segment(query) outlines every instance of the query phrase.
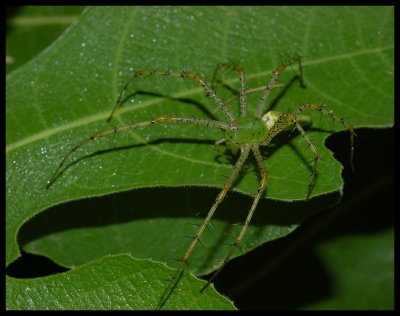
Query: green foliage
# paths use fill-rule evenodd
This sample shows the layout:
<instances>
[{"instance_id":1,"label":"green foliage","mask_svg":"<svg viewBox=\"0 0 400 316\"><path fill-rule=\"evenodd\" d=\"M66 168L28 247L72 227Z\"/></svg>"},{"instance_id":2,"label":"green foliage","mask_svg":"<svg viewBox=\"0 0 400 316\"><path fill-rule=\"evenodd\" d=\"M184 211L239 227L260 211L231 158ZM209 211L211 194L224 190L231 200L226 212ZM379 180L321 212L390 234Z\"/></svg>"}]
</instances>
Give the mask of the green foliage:
<instances>
[{"instance_id":1,"label":"green foliage","mask_svg":"<svg viewBox=\"0 0 400 316\"><path fill-rule=\"evenodd\" d=\"M219 132L201 127L171 125L157 126L98 140L76 152L49 191L44 187L64 155L75 145L93 133L166 114L205 117L216 107L199 86L181 79L148 77L135 83L131 96L110 124L106 122L120 89L132 71L147 69L196 71L209 80L217 62L239 62L247 72L249 88L266 84L272 70L285 58L296 52L304 56L305 91L295 82L279 97L280 90L274 91L270 98L275 110L293 110L303 101L323 102L355 127L387 127L393 125L393 62L394 56L393 9L360 7L349 8L267 7L263 8L193 7L125 7L104 8L88 8L78 20L39 56L7 76L6 138L7 224L6 231L7 265L18 257L17 233L21 245L26 251L45 255L61 265L74 269L60 277L59 281L74 284L65 276L78 272L79 267L95 267L97 263L110 254L131 253L135 258L152 259L174 265L170 258L180 258L188 242L182 235L193 235L198 224L210 206L218 191L207 187L220 188L232 164L217 159L212 144L223 136ZM307 217L337 202L343 186L341 167L323 143L332 132L343 130L340 124L333 124L326 118L313 114L314 128L307 132L317 146L322 158L318 168L320 174L310 201L304 204L309 179L311 154L297 136L290 141L284 137L263 152L270 175L266 198L261 204L238 256L264 243L289 234ZM231 193L212 222L213 228L202 240L206 246L195 250L188 269L198 275L212 271L228 249L223 245L233 241L239 228L232 223L242 222L258 184L256 169L250 163L233 190L246 195ZM296 75L297 67L291 67L279 81L286 84ZM223 79L237 90L238 81L234 74L227 74ZM220 85L216 91L226 100L232 93ZM24 292L8 279L7 291ZM198 305L172 305L168 308L204 308ZM258 95L249 97L249 107L254 110ZM74 308L67 302L61 306L47 308ZM80 308L90 308L90 303L81 302ZM52 279L43 278L38 288ZM200 296L193 286L193 298ZM149 93L134 94L135 89ZM125 308L143 308L129 304ZM159 279L149 282L157 285Z\"/></svg>"},{"instance_id":2,"label":"green foliage","mask_svg":"<svg viewBox=\"0 0 400 316\"><path fill-rule=\"evenodd\" d=\"M9 58L9 62L5 64L7 74L21 66L52 43L71 23L76 22L84 7L70 6L27 6L23 7L7 7L7 22L6 53Z\"/></svg>"},{"instance_id":3,"label":"green foliage","mask_svg":"<svg viewBox=\"0 0 400 316\"><path fill-rule=\"evenodd\" d=\"M7 300L9 309L21 309L56 310L60 309L77 310L143 310L154 309L157 303L157 298L161 295L163 284L162 280L167 277L172 270L163 265L148 261L136 260L128 255L120 255L116 256L108 256L77 268L70 272L47 277L30 280L7 278ZM187 309L187 306L192 306L198 309L234 309L233 305L225 298L217 293L213 288L207 289L203 295L197 296L193 302L193 296L185 294L206 283L186 274L181 279L180 290L184 295L174 296L167 303L165 307L171 306L176 309ZM126 296L120 293L130 293Z\"/></svg>"},{"instance_id":4,"label":"green foliage","mask_svg":"<svg viewBox=\"0 0 400 316\"><path fill-rule=\"evenodd\" d=\"M330 309L334 308L339 309L388 309L394 307L394 267L393 263L394 257L394 233L392 228L371 236L348 236L337 239L333 241L328 241L318 246L317 252L329 270L334 281L334 294L331 298L320 301L310 306L304 306L304 308L320 310ZM357 261L353 258L364 258L364 260Z\"/></svg>"}]
</instances>

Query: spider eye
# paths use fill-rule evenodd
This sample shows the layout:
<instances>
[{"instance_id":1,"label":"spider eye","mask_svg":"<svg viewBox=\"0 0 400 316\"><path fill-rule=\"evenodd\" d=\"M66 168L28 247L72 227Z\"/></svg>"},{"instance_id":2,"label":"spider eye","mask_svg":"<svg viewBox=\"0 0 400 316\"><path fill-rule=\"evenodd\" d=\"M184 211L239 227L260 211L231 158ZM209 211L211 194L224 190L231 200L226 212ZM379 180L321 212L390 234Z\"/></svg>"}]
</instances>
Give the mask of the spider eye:
<instances>
[{"instance_id":1,"label":"spider eye","mask_svg":"<svg viewBox=\"0 0 400 316\"><path fill-rule=\"evenodd\" d=\"M236 122L232 122L230 125L230 127L231 131L235 132L236 131L240 128L239 127L237 123Z\"/></svg>"}]
</instances>

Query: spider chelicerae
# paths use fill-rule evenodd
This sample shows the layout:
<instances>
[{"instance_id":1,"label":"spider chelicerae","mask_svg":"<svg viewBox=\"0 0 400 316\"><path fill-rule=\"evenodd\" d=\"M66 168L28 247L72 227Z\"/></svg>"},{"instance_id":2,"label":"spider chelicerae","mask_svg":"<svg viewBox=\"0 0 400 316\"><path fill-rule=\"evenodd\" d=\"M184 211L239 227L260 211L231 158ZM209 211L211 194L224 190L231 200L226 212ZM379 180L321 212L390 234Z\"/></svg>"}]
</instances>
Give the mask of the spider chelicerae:
<instances>
[{"instance_id":1,"label":"spider chelicerae","mask_svg":"<svg viewBox=\"0 0 400 316\"><path fill-rule=\"evenodd\" d=\"M223 138L216 141L215 145L218 150L220 145L225 143L233 154L238 156L231 172L213 203L206 217L198 229L180 260L177 270L169 281L155 308L160 309L165 303L174 290L195 247L218 207L221 204L250 155L254 155L260 174L260 180L258 189L243 225L233 245L219 267L201 290L204 290L222 269L242 242L260 199L264 196L269 174L259 147L268 146L277 135L284 131L297 129L306 142L314 157L311 166L312 174L306 198L308 200L318 174L316 168L320 155L316 147L306 133L304 127L311 125L311 117L303 112L307 110L317 111L342 124L350 132L351 142L351 162L354 150L353 141L355 133L353 127L344 120L322 105L314 103L305 103L301 105L293 112L285 112L269 111L265 113L266 103L271 91L280 85L276 82L283 71L290 65L298 63L300 72L299 79L303 86L301 57L296 54L274 69L267 85L260 88L246 89L246 78L244 70L238 65L226 63L218 64L210 86L198 73L182 71L178 72L151 70L135 71L122 89L108 121L110 121L123 102L123 97L131 83L138 78L150 76L175 77L191 80L201 87L214 102L217 106L217 110L223 113L227 120L223 121L213 119L170 116L160 116L144 121L94 134L71 149L62 160L48 183L47 188L55 181L69 156L82 146L97 139L120 132L147 127L158 124L168 124L175 123L202 126L222 130L226 133ZM214 83L217 72L222 69L228 69L238 73L240 85L239 101L240 107L240 117L236 117L227 106L235 97L224 102L214 91ZM249 113L247 103L247 94L256 92L262 93L254 113Z\"/></svg>"}]
</instances>

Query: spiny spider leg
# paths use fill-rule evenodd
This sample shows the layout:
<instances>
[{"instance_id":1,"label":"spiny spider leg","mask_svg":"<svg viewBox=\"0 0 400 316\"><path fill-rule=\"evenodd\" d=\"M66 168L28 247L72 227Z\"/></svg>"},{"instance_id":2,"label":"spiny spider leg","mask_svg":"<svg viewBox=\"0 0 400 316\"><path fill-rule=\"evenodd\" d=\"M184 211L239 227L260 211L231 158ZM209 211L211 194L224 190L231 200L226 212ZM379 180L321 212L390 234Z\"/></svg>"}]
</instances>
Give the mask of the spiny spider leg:
<instances>
[{"instance_id":1,"label":"spiny spider leg","mask_svg":"<svg viewBox=\"0 0 400 316\"><path fill-rule=\"evenodd\" d=\"M243 100L244 100L244 95L261 92L264 92L264 95L260 101L259 107L262 102L265 104L271 90L277 88L285 87L285 84L280 84L276 82L281 72L285 70L287 66L297 62L299 63L299 74L297 77L300 83L301 87L305 88L303 77L303 73L301 61L301 56L297 55L293 55L289 60L285 62L279 67L273 71L273 76L270 82L267 86L263 86L246 90L245 89L245 82L241 83L240 90L239 94L232 97L225 101L225 105L227 105L240 97ZM242 71L244 77L244 72L242 68L237 65L233 64L228 64L222 63L217 65L216 69L214 71L212 79L211 87L215 90L215 81L217 76L217 72L222 68L229 68L236 71L241 75ZM220 110L217 108L211 113L216 113ZM279 72L275 79L273 78L277 71ZM240 104L244 104L244 102L246 101L241 101ZM271 83L272 79L275 82ZM269 94L265 95L266 91ZM283 70L281 69L283 65ZM260 110L263 111L263 109Z\"/></svg>"},{"instance_id":2,"label":"spiny spider leg","mask_svg":"<svg viewBox=\"0 0 400 316\"><path fill-rule=\"evenodd\" d=\"M312 170L312 178L309 185L307 194L306 199L308 199L310 195L315 184L316 178L318 174L316 167L317 163L320 158L320 155L316 148L316 147L306 133L299 121L299 117L303 111L308 109L317 111L330 117L335 121L340 121L345 128L349 130L350 134L351 149L350 160L351 165L353 169L354 143L354 134L355 136L354 128L344 120L338 116L333 113L333 111L324 109L322 106L314 103L306 103L301 106L293 113L285 112L280 114L276 121L272 125L266 138L261 144L261 146L265 146L269 145L271 141L276 135L285 130L293 126L298 129L302 136L308 144L310 149L314 156Z\"/></svg>"},{"instance_id":3,"label":"spiny spider leg","mask_svg":"<svg viewBox=\"0 0 400 316\"><path fill-rule=\"evenodd\" d=\"M253 216L260 199L264 195L266 186L267 186L268 174L267 170L264 164L263 158L260 152L259 148L257 144L252 144L251 148L256 159L261 174L261 178L258 190L251 207L249 211L243 226L235 242L232 246L228 254L224 259L218 269L214 272L212 276L203 287L200 291L204 291L208 286L217 276L229 260L242 241L247 231L249 225Z\"/></svg>"},{"instance_id":4,"label":"spiny spider leg","mask_svg":"<svg viewBox=\"0 0 400 316\"><path fill-rule=\"evenodd\" d=\"M306 200L308 200L314 187L316 182L316 178L318 174L317 168L317 163L320 158L320 155L316 148L315 144L314 144L305 132L303 128L299 123L297 119L297 117L298 113L295 113L294 118L295 116L294 123L294 124L308 144L310 149L314 156L312 168L311 180L308 186L307 194L306 196Z\"/></svg>"},{"instance_id":5,"label":"spiny spider leg","mask_svg":"<svg viewBox=\"0 0 400 316\"><path fill-rule=\"evenodd\" d=\"M324 109L324 107L320 105L312 103L306 103L299 107L299 108L296 112L295 110L295 115L296 117L304 111L304 110L309 109L315 110L332 118L333 122L338 121L349 131L350 135L350 146L351 144L350 153L350 165L352 170L354 170L353 160L354 156L354 136L356 136L353 126L348 123L342 118L338 116L331 110Z\"/></svg>"},{"instance_id":6,"label":"spiny spider leg","mask_svg":"<svg viewBox=\"0 0 400 316\"><path fill-rule=\"evenodd\" d=\"M228 68L232 71L235 71L239 73L240 75L240 70L242 70L242 69L238 64L228 63L219 63L215 68L212 76L211 83L211 87L215 90L216 90L215 85L217 84L215 84L217 80L217 75L220 70L224 68Z\"/></svg>"},{"instance_id":7,"label":"spiny spider leg","mask_svg":"<svg viewBox=\"0 0 400 316\"><path fill-rule=\"evenodd\" d=\"M270 137L264 141L268 144L279 133L294 124L308 143L314 156L312 171L312 179L309 185L306 199L308 199L313 187L315 183L315 178L317 174L316 165L320 157L320 155L311 140L307 135L299 122L298 117L305 109L312 109L318 111L331 117L334 121L337 120L341 122L345 128L349 129L351 141L351 161L353 157L354 145L353 147L355 133L353 127L341 118L333 113L333 111L329 111L316 104L309 103L300 106L298 110L293 113L282 113L279 118L275 121L270 130ZM260 199L266 188L268 174L263 161L263 158L260 152L257 144L252 145L252 149L258 164L261 174L261 179L259 188L257 194L254 199L244 224L235 242L217 270L213 274L201 290L202 292L214 280L229 260L242 241L250 223L255 210Z\"/></svg>"},{"instance_id":8,"label":"spiny spider leg","mask_svg":"<svg viewBox=\"0 0 400 316\"><path fill-rule=\"evenodd\" d=\"M335 114L332 110L328 110L317 104L311 103L307 103L299 107L297 111L294 112L295 118L295 123L297 128L309 144L310 148L314 155L313 168L313 173L312 177L313 177L312 181L314 181L317 174L316 167L317 162L319 158L319 155L314 145L308 137L302 127L298 122L297 117L305 110L309 109L317 111L328 116L332 118L333 122L338 121L349 131L350 135L350 161L351 169L354 170L353 160L354 154L354 137L355 135L354 128L343 119ZM311 182L308 195L311 193L313 182Z\"/></svg>"},{"instance_id":9,"label":"spiny spider leg","mask_svg":"<svg viewBox=\"0 0 400 316\"><path fill-rule=\"evenodd\" d=\"M227 68L235 71L238 72L239 76L240 88L240 95L239 93L240 101L240 116L243 117L247 116L247 112L246 95L247 91L246 90L246 79L244 70L238 65L234 64L225 63L221 63L219 64L218 64L213 74L211 85L211 86L214 90L214 83L216 79L217 72L221 69L223 68ZM227 104L225 101L225 105Z\"/></svg>"},{"instance_id":10,"label":"spiny spider leg","mask_svg":"<svg viewBox=\"0 0 400 316\"><path fill-rule=\"evenodd\" d=\"M207 226L211 220L217 208L224 199L227 193L230 189L234 180L240 171L249 154L250 149L250 145L246 144L241 147L241 152L239 157L224 185L222 190L220 191L202 224L199 228L195 236L185 252L174 275L168 285L165 289L158 303L156 308L157 310L161 308L172 293L178 282L183 272L184 267L188 260L192 252L204 231Z\"/></svg>"},{"instance_id":11,"label":"spiny spider leg","mask_svg":"<svg viewBox=\"0 0 400 316\"><path fill-rule=\"evenodd\" d=\"M214 143L214 147L217 152L219 156L223 156L229 158L229 159L232 158L232 157L226 154L221 150L220 145L225 142L226 142L226 139L224 138L219 140Z\"/></svg>"},{"instance_id":12,"label":"spiny spider leg","mask_svg":"<svg viewBox=\"0 0 400 316\"><path fill-rule=\"evenodd\" d=\"M284 62L272 72L272 76L270 80L264 90L264 92L261 98L260 98L258 106L255 115L257 118L261 118L264 112L265 105L271 91L273 89L276 87L276 82L278 79L281 73L285 71L286 67L297 62L299 63L300 81L301 85L304 86L303 80L303 76L301 60L301 56L296 54L289 59L285 62Z\"/></svg>"},{"instance_id":13,"label":"spiny spider leg","mask_svg":"<svg viewBox=\"0 0 400 316\"><path fill-rule=\"evenodd\" d=\"M214 145L218 151L218 146L224 142L234 155L240 153L238 158L222 189L216 197L206 217L203 221L179 262L177 269L168 283L157 303L157 309L161 309L175 289L186 265L197 244L201 243L200 239L205 229L209 227L211 219L219 206L224 200L226 195L233 185L234 181L242 170L251 150L254 155L260 171L260 181L257 193L254 198L243 226L240 231L237 238L219 267L208 282L202 289L203 291L222 269L242 242L247 231L256 208L266 189L268 174L259 146L268 146L276 135L288 129L297 129L308 144L314 157L312 169L312 178L308 189L307 200L310 196L317 174L316 167L320 156L316 147L306 133L303 127L311 124L311 116L302 113L306 110L313 110L329 116L334 121L340 121L342 125L350 131L351 141L351 161L353 157L354 147L353 142L355 133L353 127L331 111L327 110L320 105L309 103L303 104L294 112L285 112L269 111L264 114L264 110L271 90L279 86L277 81L281 73L291 64L298 63L300 72L300 82L303 87L301 56L295 55L274 70L272 76L267 85L263 87L246 90L246 81L245 74L242 68L236 65L228 64L219 64L214 74L211 86L206 83L199 74L191 72L179 72L146 70L134 72L127 83L123 86L113 110L108 120L110 120L122 104L124 95L132 81L138 78L147 76L174 77L192 80L204 90L213 100L218 107L225 115L228 122L224 122L208 119L178 117L172 116L161 116L148 120L94 134L74 147L65 155L48 183L47 188L59 177L68 158L81 147L97 139L110 135L114 136L118 132L124 132L138 128L142 128L161 123L181 123L195 125L201 125L224 130L226 135ZM240 117L236 119L226 105L239 97L230 98L224 103L213 89L216 73L221 68L229 68L238 73L240 86ZM263 92L254 114L247 111L246 94Z\"/></svg>"},{"instance_id":14,"label":"spiny spider leg","mask_svg":"<svg viewBox=\"0 0 400 316\"><path fill-rule=\"evenodd\" d=\"M220 110L226 115L230 122L234 121L234 117L230 110L226 107L223 101L219 98L215 92L204 80L201 76L193 72L176 72L166 71L146 70L141 71L136 71L130 78L126 84L122 88L118 98L116 104L107 121L111 120L115 112L121 107L122 103L122 99L125 92L131 83L136 79L140 77L144 77L154 75L154 76L169 77L174 77L188 79L193 81L202 87L205 91L214 101L217 105Z\"/></svg>"},{"instance_id":15,"label":"spiny spider leg","mask_svg":"<svg viewBox=\"0 0 400 316\"><path fill-rule=\"evenodd\" d=\"M88 143L96 139L101 138L110 134L115 135L115 133L120 132L127 131L148 126L155 124L162 123L183 123L195 125L200 125L212 127L221 129L226 131L229 127L229 124L222 122L209 119L186 118L170 116L160 116L153 119L129 125L117 128L112 129L102 132L94 134L77 145L70 150L64 157L58 166L51 178L46 185L46 190L52 185L59 175L62 168L68 157L72 154L79 148Z\"/></svg>"},{"instance_id":16,"label":"spiny spider leg","mask_svg":"<svg viewBox=\"0 0 400 316\"><path fill-rule=\"evenodd\" d=\"M259 86L261 87L253 88L249 89L245 91L245 94L251 94L260 92L264 91L266 87L264 86ZM232 97L225 101L225 105L226 105L232 102L240 97L240 94ZM274 88L280 88L285 87L285 84L275 84Z\"/></svg>"}]
</instances>

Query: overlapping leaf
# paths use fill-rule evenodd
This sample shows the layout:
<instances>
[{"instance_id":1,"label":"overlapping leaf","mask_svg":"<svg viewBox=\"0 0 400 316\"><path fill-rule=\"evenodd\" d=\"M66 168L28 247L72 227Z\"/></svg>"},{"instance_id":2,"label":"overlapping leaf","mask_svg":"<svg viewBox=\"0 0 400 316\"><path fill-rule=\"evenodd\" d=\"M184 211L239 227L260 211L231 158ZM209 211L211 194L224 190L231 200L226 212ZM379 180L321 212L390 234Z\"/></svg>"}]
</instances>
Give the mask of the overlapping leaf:
<instances>
[{"instance_id":1,"label":"overlapping leaf","mask_svg":"<svg viewBox=\"0 0 400 316\"><path fill-rule=\"evenodd\" d=\"M62 158L72 147L95 132L167 114L192 117L208 117L215 106L200 87L181 79L148 77L136 83L134 88L147 93L133 94L111 123L106 122L120 89L132 71L142 69L191 70L209 79L218 62L239 62L247 71L249 88L266 84L273 68L280 64L280 59L297 52L304 56L304 73L307 90L301 89L295 82L278 98L280 91L274 91L271 100L276 110L294 110L301 102L312 100L325 103L356 127L384 127L393 124L393 11L389 8L257 8L180 8L122 8L95 8L87 10L77 23L40 56L7 77L7 263L18 257L16 234L23 224L43 210L68 201L117 193L109 197L96 198L57 206L25 227L21 239L30 251L44 254L63 265L73 267L112 253L131 252L135 257L156 259L164 261L180 256L188 242L181 235L193 235L196 229L187 223L197 223L195 213L207 211L218 191L201 189L154 189L181 186L220 187L232 168L218 160L212 144L223 135L208 128L172 125L158 126L105 138L83 147L68 161L66 167L48 191L45 186ZM321 153L320 174L310 204L304 204L310 170L306 165L312 156L298 137L289 143L282 139L264 152L270 175L267 197L275 200L298 201L290 204L269 200L263 201L243 247L242 252L289 233L307 216L335 202L342 187L341 166L322 145L329 133L344 128L316 115L314 119L314 128L308 132ZM196 251L191 262L191 269L200 274L212 270L225 251L216 252L225 240L232 242L237 231L231 224L242 221L251 200L231 193L228 200L213 223L214 231L205 236L206 249ZM235 187L236 191L252 195L257 189L256 169L250 163ZM287 83L296 75L296 67L292 67L280 80ZM237 89L235 74L225 74L224 80ZM225 99L233 95L221 85L217 92ZM249 109L254 108L258 96L250 96ZM122 192L142 188L138 191Z\"/></svg>"}]
</instances>

